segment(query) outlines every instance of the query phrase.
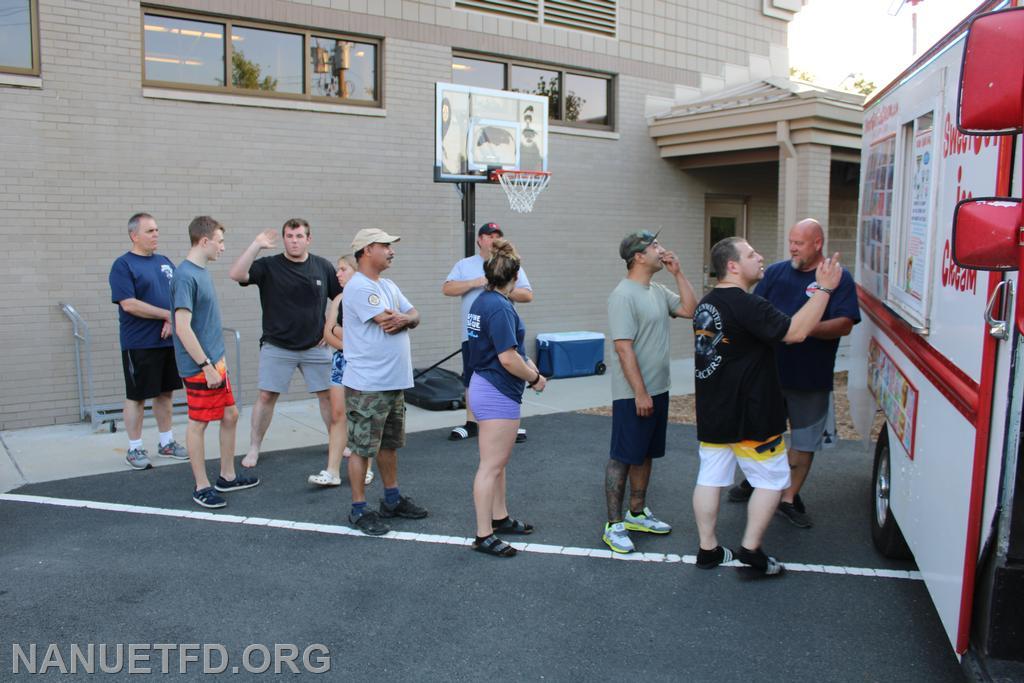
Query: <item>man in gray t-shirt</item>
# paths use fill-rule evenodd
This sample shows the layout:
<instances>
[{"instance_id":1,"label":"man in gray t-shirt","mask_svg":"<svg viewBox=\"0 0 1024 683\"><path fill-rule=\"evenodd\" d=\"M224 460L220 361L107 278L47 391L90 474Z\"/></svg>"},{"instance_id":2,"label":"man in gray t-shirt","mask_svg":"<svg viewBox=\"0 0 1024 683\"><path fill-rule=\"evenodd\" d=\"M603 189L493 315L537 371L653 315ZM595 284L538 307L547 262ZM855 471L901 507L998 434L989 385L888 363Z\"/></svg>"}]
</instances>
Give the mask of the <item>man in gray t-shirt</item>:
<instances>
[{"instance_id":1,"label":"man in gray t-shirt","mask_svg":"<svg viewBox=\"0 0 1024 683\"><path fill-rule=\"evenodd\" d=\"M692 317L697 301L694 291L682 272L678 258L659 244L655 233L640 231L629 235L621 242L619 252L627 266L627 275L612 292L608 300L609 325L616 353L612 371L613 417L610 456L606 469L607 522L602 540L615 552L628 553L634 550L628 531L668 534L672 526L654 517L645 502L653 458L664 456L670 385L669 318ZM664 268L674 276L679 295L652 281L653 275ZM629 509L623 518L622 509L627 477L630 483Z\"/></svg>"},{"instance_id":2,"label":"man in gray t-shirt","mask_svg":"<svg viewBox=\"0 0 1024 683\"><path fill-rule=\"evenodd\" d=\"M186 258L178 268L171 288L173 339L177 366L185 387L188 406L187 448L195 485L192 497L195 503L206 508L223 508L227 503L220 493L248 489L259 484L259 478L236 473L234 465L235 434L239 412L235 404L227 372L219 306L207 266L224 252L224 227L210 216L199 216L191 222L188 229L191 246ZM220 421L220 475L212 486L207 476L205 458L205 433L208 423Z\"/></svg>"}]
</instances>

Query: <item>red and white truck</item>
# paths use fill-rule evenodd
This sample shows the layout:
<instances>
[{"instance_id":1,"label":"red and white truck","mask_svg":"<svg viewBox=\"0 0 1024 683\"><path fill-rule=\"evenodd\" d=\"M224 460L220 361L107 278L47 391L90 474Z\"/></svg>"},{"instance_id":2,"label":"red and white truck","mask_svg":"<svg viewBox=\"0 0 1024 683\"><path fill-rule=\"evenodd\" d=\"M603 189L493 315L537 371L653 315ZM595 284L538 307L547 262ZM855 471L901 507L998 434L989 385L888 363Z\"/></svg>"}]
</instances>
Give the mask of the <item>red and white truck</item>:
<instances>
[{"instance_id":1,"label":"red and white truck","mask_svg":"<svg viewBox=\"0 0 1024 683\"><path fill-rule=\"evenodd\" d=\"M889 557L914 557L954 651L984 669L986 660L1024 660L1024 485L1021 430L1024 401L1024 226L1021 198L1021 131L1024 113L1024 9L993 1L983 5L866 105L864 118L856 276L863 319L851 338L850 398L856 426L865 434L877 409L887 418L876 440L871 497L871 534L878 550Z\"/></svg>"}]
</instances>

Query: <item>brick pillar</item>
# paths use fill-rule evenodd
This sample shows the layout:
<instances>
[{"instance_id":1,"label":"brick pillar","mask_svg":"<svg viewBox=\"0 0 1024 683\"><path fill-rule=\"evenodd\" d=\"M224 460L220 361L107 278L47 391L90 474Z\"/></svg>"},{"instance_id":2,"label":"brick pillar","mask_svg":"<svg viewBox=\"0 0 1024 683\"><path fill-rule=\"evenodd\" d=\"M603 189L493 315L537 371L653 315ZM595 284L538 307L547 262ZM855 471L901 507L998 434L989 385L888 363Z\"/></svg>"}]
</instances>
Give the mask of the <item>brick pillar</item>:
<instances>
[{"instance_id":1,"label":"brick pillar","mask_svg":"<svg viewBox=\"0 0 1024 683\"><path fill-rule=\"evenodd\" d=\"M813 218L821 222L828 243L831 148L825 145L806 143L792 146L780 145L778 204L779 225L778 223L777 258L784 258L788 252L787 243L789 230L796 221L806 218Z\"/></svg>"}]
</instances>

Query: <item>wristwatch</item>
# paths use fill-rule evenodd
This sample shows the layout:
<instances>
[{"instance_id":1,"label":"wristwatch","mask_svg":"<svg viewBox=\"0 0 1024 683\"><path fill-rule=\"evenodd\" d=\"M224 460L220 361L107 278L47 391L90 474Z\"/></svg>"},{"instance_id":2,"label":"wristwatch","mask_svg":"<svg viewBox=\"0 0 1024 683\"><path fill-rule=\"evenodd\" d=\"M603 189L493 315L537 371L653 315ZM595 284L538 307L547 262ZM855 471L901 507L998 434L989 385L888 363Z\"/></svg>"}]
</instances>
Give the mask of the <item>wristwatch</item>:
<instances>
[{"instance_id":1,"label":"wristwatch","mask_svg":"<svg viewBox=\"0 0 1024 683\"><path fill-rule=\"evenodd\" d=\"M200 369L202 369L206 367L207 366L213 366L212 362L209 358L205 358L203 362L199 364Z\"/></svg>"}]
</instances>

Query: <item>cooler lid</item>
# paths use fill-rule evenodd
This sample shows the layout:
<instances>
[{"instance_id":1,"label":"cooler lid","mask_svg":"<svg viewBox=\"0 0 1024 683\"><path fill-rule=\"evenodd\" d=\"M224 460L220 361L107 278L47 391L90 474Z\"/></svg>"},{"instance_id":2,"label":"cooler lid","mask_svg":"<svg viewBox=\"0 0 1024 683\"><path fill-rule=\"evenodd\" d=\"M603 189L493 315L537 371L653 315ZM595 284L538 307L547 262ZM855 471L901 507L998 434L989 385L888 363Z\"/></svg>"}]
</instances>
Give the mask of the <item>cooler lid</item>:
<instances>
[{"instance_id":1,"label":"cooler lid","mask_svg":"<svg viewBox=\"0 0 1024 683\"><path fill-rule=\"evenodd\" d=\"M588 331L541 333L536 336L538 342L565 342L576 341L599 340L603 341L605 337L603 333Z\"/></svg>"}]
</instances>

